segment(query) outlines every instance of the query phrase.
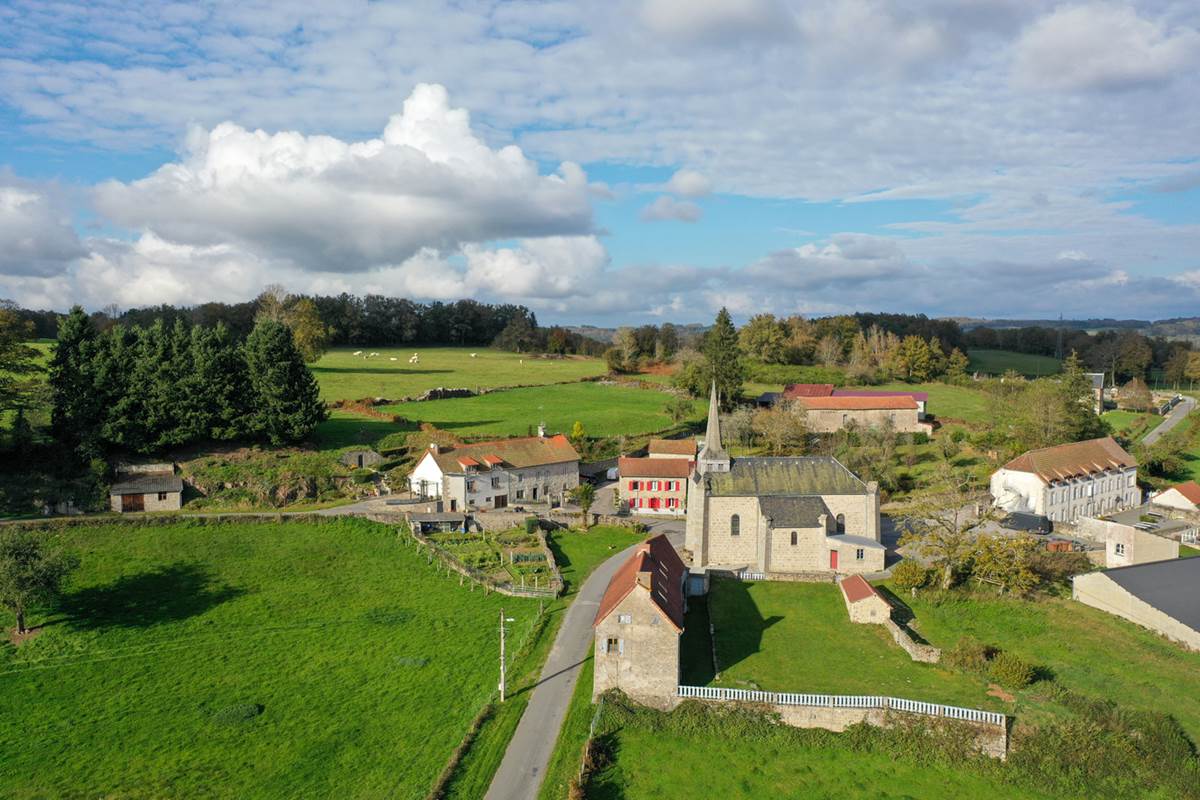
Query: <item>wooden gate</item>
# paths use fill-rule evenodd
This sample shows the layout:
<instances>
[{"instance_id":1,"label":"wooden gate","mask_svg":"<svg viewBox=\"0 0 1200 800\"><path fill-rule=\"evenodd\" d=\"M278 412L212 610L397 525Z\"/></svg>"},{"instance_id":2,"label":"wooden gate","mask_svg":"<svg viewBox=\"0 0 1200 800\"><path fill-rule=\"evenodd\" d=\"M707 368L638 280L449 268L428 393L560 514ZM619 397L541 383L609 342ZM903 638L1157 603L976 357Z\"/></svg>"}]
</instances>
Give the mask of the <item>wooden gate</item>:
<instances>
[{"instance_id":1,"label":"wooden gate","mask_svg":"<svg viewBox=\"0 0 1200 800\"><path fill-rule=\"evenodd\" d=\"M144 494L126 494L121 496L121 512L127 512L144 511Z\"/></svg>"}]
</instances>

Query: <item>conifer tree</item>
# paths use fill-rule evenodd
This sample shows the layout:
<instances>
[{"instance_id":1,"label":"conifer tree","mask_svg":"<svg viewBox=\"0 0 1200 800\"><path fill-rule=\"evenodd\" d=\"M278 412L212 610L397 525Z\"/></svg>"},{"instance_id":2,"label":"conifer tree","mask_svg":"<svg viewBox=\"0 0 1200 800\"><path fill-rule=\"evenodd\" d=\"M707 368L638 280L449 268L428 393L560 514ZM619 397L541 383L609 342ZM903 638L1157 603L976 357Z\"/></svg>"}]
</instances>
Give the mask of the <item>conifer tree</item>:
<instances>
[{"instance_id":1,"label":"conifer tree","mask_svg":"<svg viewBox=\"0 0 1200 800\"><path fill-rule=\"evenodd\" d=\"M722 407L726 410L732 409L740 396L744 379L744 369L741 358L738 335L727 309L722 307L717 316L713 327L705 335L703 350L706 368L716 385L720 395Z\"/></svg>"},{"instance_id":2,"label":"conifer tree","mask_svg":"<svg viewBox=\"0 0 1200 800\"><path fill-rule=\"evenodd\" d=\"M284 324L268 319L258 321L245 344L244 349L249 379L252 408L249 418L251 432L276 445L296 442L306 438L325 417L316 381L305 365L303 357L294 343L291 331Z\"/></svg>"},{"instance_id":3,"label":"conifer tree","mask_svg":"<svg viewBox=\"0 0 1200 800\"><path fill-rule=\"evenodd\" d=\"M189 382L191 386L188 393L192 398L189 413L192 428L197 438L224 441L232 440L246 434L249 428L247 399L249 384L244 357L225 324L219 323L213 328L193 328L191 341L193 369Z\"/></svg>"},{"instance_id":4,"label":"conifer tree","mask_svg":"<svg viewBox=\"0 0 1200 800\"><path fill-rule=\"evenodd\" d=\"M57 341L50 364L51 416L53 433L57 440L72 451L82 461L98 456L102 450L99 438L103 411L93 387L93 363L97 342L97 332L91 320L81 307L75 306L59 323Z\"/></svg>"}]
</instances>

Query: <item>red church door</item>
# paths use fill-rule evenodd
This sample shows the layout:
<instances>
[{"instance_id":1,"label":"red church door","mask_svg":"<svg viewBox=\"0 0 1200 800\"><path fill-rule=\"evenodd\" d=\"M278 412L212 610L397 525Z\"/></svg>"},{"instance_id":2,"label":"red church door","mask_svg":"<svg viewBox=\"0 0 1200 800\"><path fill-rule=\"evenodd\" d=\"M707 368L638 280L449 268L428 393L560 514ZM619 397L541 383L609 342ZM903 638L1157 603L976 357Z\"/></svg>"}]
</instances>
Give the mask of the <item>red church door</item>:
<instances>
[{"instance_id":1,"label":"red church door","mask_svg":"<svg viewBox=\"0 0 1200 800\"><path fill-rule=\"evenodd\" d=\"M838 567L838 550L830 550L830 569L835 571Z\"/></svg>"}]
</instances>

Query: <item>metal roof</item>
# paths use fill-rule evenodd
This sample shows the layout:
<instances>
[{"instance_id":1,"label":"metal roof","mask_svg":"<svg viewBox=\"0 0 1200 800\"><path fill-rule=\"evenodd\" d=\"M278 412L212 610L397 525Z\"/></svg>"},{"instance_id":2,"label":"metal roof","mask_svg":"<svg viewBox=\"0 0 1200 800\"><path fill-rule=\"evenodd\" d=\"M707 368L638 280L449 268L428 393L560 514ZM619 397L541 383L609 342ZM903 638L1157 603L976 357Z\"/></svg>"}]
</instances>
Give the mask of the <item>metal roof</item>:
<instances>
[{"instance_id":1,"label":"metal roof","mask_svg":"<svg viewBox=\"0 0 1200 800\"><path fill-rule=\"evenodd\" d=\"M127 473L118 476L119 480L110 486L110 495L143 494L166 492L182 492L183 486L182 480L172 472L155 472L151 473Z\"/></svg>"},{"instance_id":2,"label":"metal roof","mask_svg":"<svg viewBox=\"0 0 1200 800\"><path fill-rule=\"evenodd\" d=\"M825 537L830 541L874 549L885 549L885 546L875 540L865 537L849 534L839 534Z\"/></svg>"},{"instance_id":3,"label":"metal roof","mask_svg":"<svg viewBox=\"0 0 1200 800\"><path fill-rule=\"evenodd\" d=\"M1142 601L1195 630L1200 631L1200 558L1183 558L1104 570L1102 574Z\"/></svg>"}]
</instances>

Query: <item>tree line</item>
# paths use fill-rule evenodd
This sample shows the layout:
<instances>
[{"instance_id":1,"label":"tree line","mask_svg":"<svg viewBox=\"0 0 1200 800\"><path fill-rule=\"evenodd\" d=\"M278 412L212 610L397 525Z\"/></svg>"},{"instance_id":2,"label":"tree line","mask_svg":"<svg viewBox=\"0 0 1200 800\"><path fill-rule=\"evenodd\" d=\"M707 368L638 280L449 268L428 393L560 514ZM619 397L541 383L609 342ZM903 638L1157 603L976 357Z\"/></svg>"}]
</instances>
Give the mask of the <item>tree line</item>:
<instances>
[{"instance_id":1,"label":"tree line","mask_svg":"<svg viewBox=\"0 0 1200 800\"><path fill-rule=\"evenodd\" d=\"M148 454L199 442L249 440L278 445L303 441L326 416L316 383L287 324L266 316L260 317L242 342L220 321L211 327L158 319L147 325L116 324L102 330L82 308L76 306L58 323L58 338L49 367L51 430L56 440L84 462L117 451Z\"/></svg>"}]
</instances>

